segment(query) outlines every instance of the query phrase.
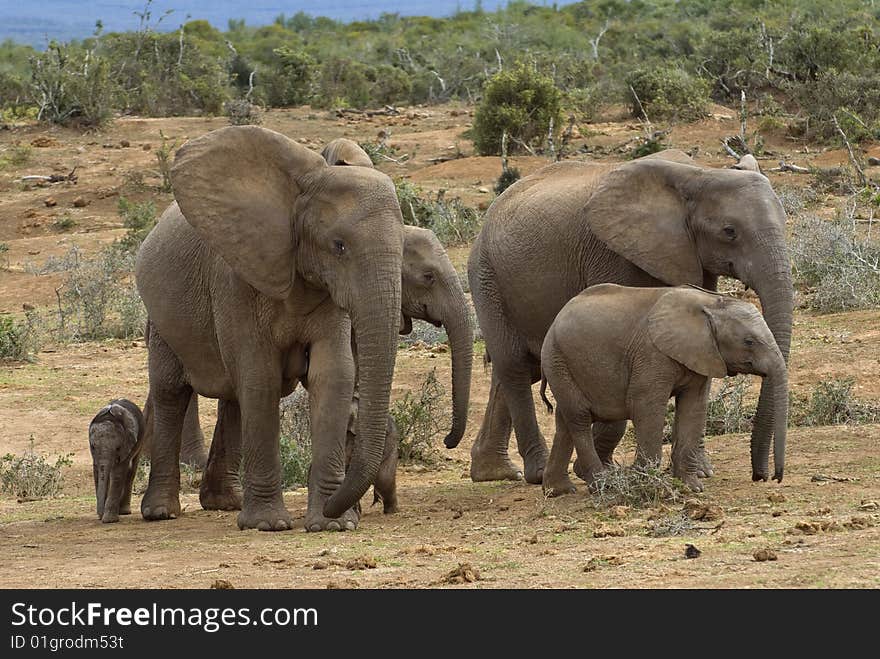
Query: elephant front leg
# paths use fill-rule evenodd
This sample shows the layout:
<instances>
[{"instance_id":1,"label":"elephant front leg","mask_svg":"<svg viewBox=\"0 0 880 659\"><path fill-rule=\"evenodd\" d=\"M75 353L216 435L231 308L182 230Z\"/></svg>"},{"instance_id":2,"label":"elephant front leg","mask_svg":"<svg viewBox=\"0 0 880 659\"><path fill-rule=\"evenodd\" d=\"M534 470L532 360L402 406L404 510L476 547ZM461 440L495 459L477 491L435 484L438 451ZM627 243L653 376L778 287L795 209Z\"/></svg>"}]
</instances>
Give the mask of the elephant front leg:
<instances>
[{"instance_id":1,"label":"elephant front leg","mask_svg":"<svg viewBox=\"0 0 880 659\"><path fill-rule=\"evenodd\" d=\"M676 397L675 415L672 434L672 474L695 492L703 491L703 486L700 477L704 466L700 459L700 451L705 430L707 407L707 395L710 387L711 379L702 377L700 381L684 389Z\"/></svg>"},{"instance_id":2,"label":"elephant front leg","mask_svg":"<svg viewBox=\"0 0 880 659\"><path fill-rule=\"evenodd\" d=\"M470 473L472 481L476 482L502 480L522 480L523 472L511 462L508 455L508 446L513 424L497 377L493 370L487 407L482 424L471 450L471 462Z\"/></svg>"},{"instance_id":3,"label":"elephant front leg","mask_svg":"<svg viewBox=\"0 0 880 659\"><path fill-rule=\"evenodd\" d=\"M242 510L242 493L239 476L239 469L241 461L241 418L240 407L236 401L218 400L218 415L207 463L200 487L200 502L204 510Z\"/></svg>"},{"instance_id":4,"label":"elephant front leg","mask_svg":"<svg viewBox=\"0 0 880 659\"><path fill-rule=\"evenodd\" d=\"M113 523L118 522L122 504L125 497L126 486L129 484L129 475L131 471L131 465L128 460L124 460L113 468L110 477L110 485L101 521L104 523Z\"/></svg>"},{"instance_id":5,"label":"elephant front leg","mask_svg":"<svg viewBox=\"0 0 880 659\"><path fill-rule=\"evenodd\" d=\"M309 398L312 441L312 461L309 474L308 493L308 503L305 524L307 532L356 530L360 517L360 506L356 505L348 510L339 518L328 518L323 515L324 504L343 482L345 475L345 445L354 384L354 365L351 355L349 334L336 340L327 340L311 345L307 379Z\"/></svg>"},{"instance_id":6,"label":"elephant front leg","mask_svg":"<svg viewBox=\"0 0 880 659\"><path fill-rule=\"evenodd\" d=\"M664 397L655 393L647 393L634 396L636 407L633 411L632 418L636 439L636 449L635 466L640 467L659 467L662 461L662 453L663 431L665 424L666 404L668 396Z\"/></svg>"}]
</instances>

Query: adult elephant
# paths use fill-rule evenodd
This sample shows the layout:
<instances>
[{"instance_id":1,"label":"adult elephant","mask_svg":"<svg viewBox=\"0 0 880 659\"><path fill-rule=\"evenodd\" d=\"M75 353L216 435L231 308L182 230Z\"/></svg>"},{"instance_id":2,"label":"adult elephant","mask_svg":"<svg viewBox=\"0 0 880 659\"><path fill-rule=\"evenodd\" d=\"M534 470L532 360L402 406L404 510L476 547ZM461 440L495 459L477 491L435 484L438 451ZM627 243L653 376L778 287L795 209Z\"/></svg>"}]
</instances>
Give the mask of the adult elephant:
<instances>
[{"instance_id":1,"label":"adult elephant","mask_svg":"<svg viewBox=\"0 0 880 659\"><path fill-rule=\"evenodd\" d=\"M431 230L405 225L401 284L400 335L412 332L412 319L419 319L445 328L449 337L452 366L452 392L453 404L451 429L445 440L447 444L459 442L466 428L473 357L473 329L470 316L470 308L456 270L442 245ZM230 418L221 402L215 429L208 466L201 483L200 500L203 508L233 510L241 508L241 500L237 490L240 437L235 426L229 427ZM372 167L369 157L354 141L341 138L329 143L321 153L330 165L352 165ZM354 355L358 352L356 336L352 336L351 348ZM359 406L359 400L351 404Z\"/></svg>"},{"instance_id":2,"label":"adult elephant","mask_svg":"<svg viewBox=\"0 0 880 659\"><path fill-rule=\"evenodd\" d=\"M220 414L241 437L242 507L238 527L281 531L293 525L281 495L278 402L302 380L309 382L313 452L306 518L307 530L355 529L360 516L355 506L374 479L383 454L387 415L399 324L403 223L393 184L387 176L369 168L331 167L317 154L274 131L250 126L221 128L185 144L178 152L171 172L176 199L142 245L136 265L137 284L150 318L149 373L155 425L149 484L140 507L145 520L167 519L179 515L179 455L181 426L192 391L221 400ZM359 439L348 472L344 470L344 442L355 373L350 343L352 329L358 341L360 384Z\"/></svg>"},{"instance_id":3,"label":"adult elephant","mask_svg":"<svg viewBox=\"0 0 880 659\"><path fill-rule=\"evenodd\" d=\"M720 274L736 278L758 293L767 323L784 357L788 359L794 297L785 234L785 212L766 178L756 172L700 168L679 150L621 164L566 162L552 164L515 183L492 204L471 253L468 273L474 304L494 369L487 410L472 452L471 475L474 481L520 478L520 473L508 459L507 447L512 420L527 482L541 484L547 449L537 425L530 385L540 379L540 354L543 338L559 310L576 294L595 283L613 283L630 286L698 285L714 291ZM766 481L774 415L772 391L763 383L751 439L752 479ZM602 460L608 463L625 427L625 422L594 427L595 444ZM710 476L713 472L701 444L696 460L701 464L700 475Z\"/></svg>"}]
</instances>

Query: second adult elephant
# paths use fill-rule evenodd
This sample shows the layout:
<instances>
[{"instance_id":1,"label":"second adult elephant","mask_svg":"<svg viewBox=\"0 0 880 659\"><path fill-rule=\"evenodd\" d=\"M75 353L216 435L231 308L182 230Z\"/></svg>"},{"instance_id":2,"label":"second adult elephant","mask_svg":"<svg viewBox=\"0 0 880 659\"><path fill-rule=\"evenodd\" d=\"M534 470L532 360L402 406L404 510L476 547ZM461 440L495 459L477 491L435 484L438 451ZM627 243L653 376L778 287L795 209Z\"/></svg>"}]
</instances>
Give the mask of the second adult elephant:
<instances>
[{"instance_id":1,"label":"second adult elephant","mask_svg":"<svg viewBox=\"0 0 880 659\"><path fill-rule=\"evenodd\" d=\"M474 303L493 369L488 407L472 452L471 477L478 481L521 477L506 453L512 422L528 483L541 483L548 450L537 424L531 386L540 379L540 351L546 332L560 309L577 293L597 283L614 283L628 286L697 285L714 291L719 275L737 278L759 295L765 319L785 359L789 355L793 294L785 233L785 212L766 178L754 172L703 168L688 163L678 152L619 164L568 162L552 164L515 183L492 204L471 253L468 272ZM772 394L763 385L752 432L752 479L768 480L768 463L774 416ZM625 427L625 422L593 428L596 446L603 461L609 461ZM711 476L711 466L702 454L700 473Z\"/></svg>"}]
</instances>

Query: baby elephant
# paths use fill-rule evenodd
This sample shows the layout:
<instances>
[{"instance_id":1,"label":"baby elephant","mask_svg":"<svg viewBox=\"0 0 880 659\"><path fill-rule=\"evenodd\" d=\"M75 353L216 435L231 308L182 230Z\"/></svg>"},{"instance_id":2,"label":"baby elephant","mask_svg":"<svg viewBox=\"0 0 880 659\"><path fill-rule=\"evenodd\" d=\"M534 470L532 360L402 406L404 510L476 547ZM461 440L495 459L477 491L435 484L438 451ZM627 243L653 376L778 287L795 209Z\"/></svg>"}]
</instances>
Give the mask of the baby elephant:
<instances>
[{"instance_id":1,"label":"baby elephant","mask_svg":"<svg viewBox=\"0 0 880 659\"><path fill-rule=\"evenodd\" d=\"M396 472L398 463L399 435L397 426L390 414L387 420L385 445L384 454L373 485L374 495L374 504L378 501L383 502L383 514L397 513L398 509L396 486ZM346 442L346 471L353 451L356 445L359 401L356 391L351 403Z\"/></svg>"},{"instance_id":2,"label":"baby elephant","mask_svg":"<svg viewBox=\"0 0 880 659\"><path fill-rule=\"evenodd\" d=\"M105 523L118 522L120 514L131 514L130 503L133 482L143 444L145 428L144 416L137 405L125 398L112 401L98 412L91 422L89 428L89 441L92 458L98 517Z\"/></svg>"},{"instance_id":3,"label":"baby elephant","mask_svg":"<svg viewBox=\"0 0 880 659\"><path fill-rule=\"evenodd\" d=\"M667 400L675 396L672 456L672 472L695 492L703 489L692 457L705 428L710 378L743 373L759 375L769 380L774 398L774 433L775 480L782 481L788 404L788 385L785 361L760 312L751 304L694 287L656 288L634 288L604 284L590 287L568 302L556 317L544 340L541 356L542 376L541 395L550 410L545 391L548 383L557 401L555 437L543 478L544 490L553 495L575 491L566 473L573 446L577 449L579 473L591 486L604 466L595 450L590 423L632 420L637 440L637 464L660 461Z\"/></svg>"}]
</instances>

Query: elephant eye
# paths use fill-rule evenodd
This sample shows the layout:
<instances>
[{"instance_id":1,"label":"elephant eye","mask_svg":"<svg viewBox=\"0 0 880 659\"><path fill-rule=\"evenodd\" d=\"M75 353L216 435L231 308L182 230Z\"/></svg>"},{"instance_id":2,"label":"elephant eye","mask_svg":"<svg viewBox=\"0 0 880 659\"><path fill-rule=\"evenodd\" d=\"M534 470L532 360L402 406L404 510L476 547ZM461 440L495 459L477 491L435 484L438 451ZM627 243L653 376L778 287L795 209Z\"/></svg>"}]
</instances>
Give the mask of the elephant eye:
<instances>
[{"instance_id":1,"label":"elephant eye","mask_svg":"<svg viewBox=\"0 0 880 659\"><path fill-rule=\"evenodd\" d=\"M346 253L346 246L342 240L334 240L333 247L336 254L340 256Z\"/></svg>"},{"instance_id":2,"label":"elephant eye","mask_svg":"<svg viewBox=\"0 0 880 659\"><path fill-rule=\"evenodd\" d=\"M753 347L755 343L754 339L748 337L744 339L744 344L748 347Z\"/></svg>"},{"instance_id":3,"label":"elephant eye","mask_svg":"<svg viewBox=\"0 0 880 659\"><path fill-rule=\"evenodd\" d=\"M425 281L428 286L432 285L435 281L435 275L431 272L426 272L423 276Z\"/></svg>"},{"instance_id":4,"label":"elephant eye","mask_svg":"<svg viewBox=\"0 0 880 659\"><path fill-rule=\"evenodd\" d=\"M723 232L726 238L733 240L736 238L737 234L735 227L731 225L727 225L723 228Z\"/></svg>"}]
</instances>

